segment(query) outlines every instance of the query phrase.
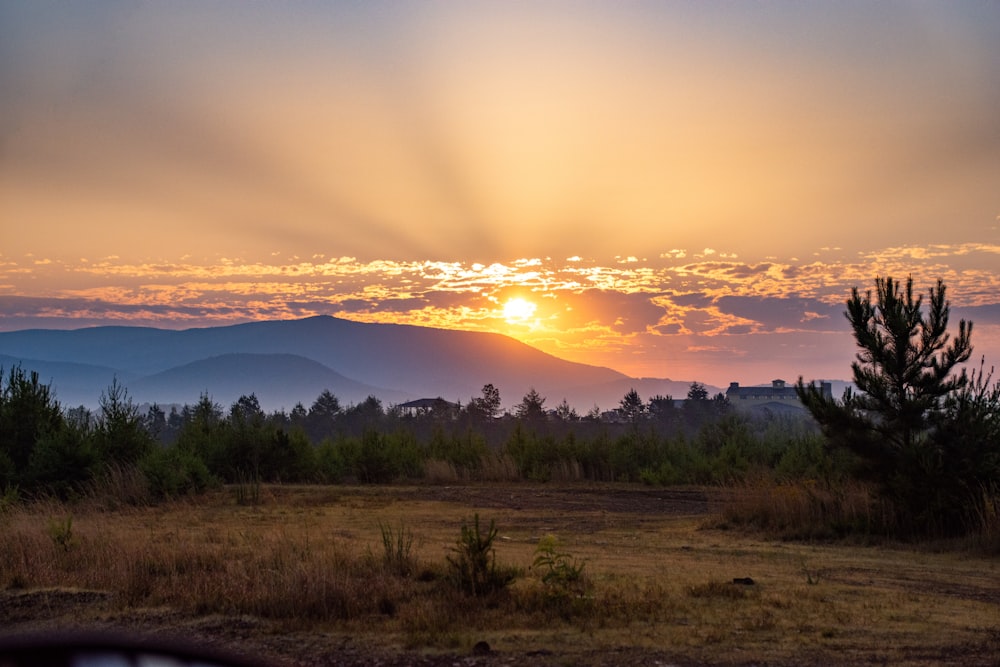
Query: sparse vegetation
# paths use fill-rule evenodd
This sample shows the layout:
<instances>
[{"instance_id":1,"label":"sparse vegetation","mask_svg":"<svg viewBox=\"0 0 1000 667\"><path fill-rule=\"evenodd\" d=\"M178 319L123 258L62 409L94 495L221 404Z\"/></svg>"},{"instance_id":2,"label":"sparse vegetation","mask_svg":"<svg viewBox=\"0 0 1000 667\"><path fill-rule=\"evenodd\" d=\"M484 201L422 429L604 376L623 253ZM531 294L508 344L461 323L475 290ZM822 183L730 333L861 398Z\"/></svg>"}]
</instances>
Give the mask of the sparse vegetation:
<instances>
[{"instance_id":1,"label":"sparse vegetation","mask_svg":"<svg viewBox=\"0 0 1000 667\"><path fill-rule=\"evenodd\" d=\"M225 640L307 664L332 656L345 644L378 646L380 651L467 652L483 638L505 659L546 650L554 662L586 663L590 651L612 661L623 646L670 663L735 663L750 655L774 665L887 662L895 664L988 664L1000 648L993 602L1000 593L995 561L952 545L952 549L812 543L771 542L743 532L706 527L706 515L692 517L686 505L667 511L672 492L619 485L590 488L519 484L442 489L431 487L300 487L263 485L267 503L252 507L233 504L231 492L220 490L155 506L125 507L111 511L87 499L67 505L51 499L13 508L0 520L0 619L8 632L29 629L34 619L78 625L122 623L133 633L186 619L204 619ZM496 594L476 598L451 585L448 556L455 558L455 532L465 526L465 544L521 570L532 564L532 576L519 576ZM468 507L487 503L500 520L496 525L481 518L478 535ZM371 554L371 545L382 542L388 560L398 564L410 556L418 564L409 572ZM73 544L68 554L45 527L52 517ZM572 535L572 551L537 536L552 531ZM750 576L754 585L733 584L733 578Z\"/></svg>"}]
</instances>

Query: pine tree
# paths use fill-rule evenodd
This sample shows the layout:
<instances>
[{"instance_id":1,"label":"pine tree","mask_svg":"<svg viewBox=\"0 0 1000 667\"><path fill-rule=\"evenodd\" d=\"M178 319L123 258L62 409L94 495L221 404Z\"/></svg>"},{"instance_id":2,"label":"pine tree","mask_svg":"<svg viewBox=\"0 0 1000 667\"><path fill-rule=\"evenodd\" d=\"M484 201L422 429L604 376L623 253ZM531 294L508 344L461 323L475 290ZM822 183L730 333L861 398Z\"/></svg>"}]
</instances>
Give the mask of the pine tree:
<instances>
[{"instance_id":1,"label":"pine tree","mask_svg":"<svg viewBox=\"0 0 1000 667\"><path fill-rule=\"evenodd\" d=\"M863 296L854 288L845 313L860 351L852 365L853 381L859 392L846 391L841 401L823 395L815 385L806 386L800 377L796 393L823 429L831 447L848 449L859 457L864 475L878 483L911 522L930 520L945 505L954 504L953 500L935 501L936 508L928 506L928 488L945 481L934 477L944 454L934 434L947 422L947 401L969 384L966 372L955 372L971 355L972 322L960 321L957 336L948 334L950 304L946 298L946 287L940 279L930 290L926 309L921 295L914 296L912 277L903 286L889 277L876 279L875 302L869 290Z\"/></svg>"}]
</instances>

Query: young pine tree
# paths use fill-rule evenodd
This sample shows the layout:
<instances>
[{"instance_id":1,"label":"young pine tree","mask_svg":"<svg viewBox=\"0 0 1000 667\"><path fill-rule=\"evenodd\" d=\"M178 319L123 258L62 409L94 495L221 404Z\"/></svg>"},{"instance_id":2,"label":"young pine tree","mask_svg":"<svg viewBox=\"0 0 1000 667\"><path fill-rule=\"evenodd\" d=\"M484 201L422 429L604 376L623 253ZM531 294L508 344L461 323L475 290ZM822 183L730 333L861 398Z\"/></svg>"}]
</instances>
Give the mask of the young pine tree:
<instances>
[{"instance_id":1,"label":"young pine tree","mask_svg":"<svg viewBox=\"0 0 1000 667\"><path fill-rule=\"evenodd\" d=\"M948 456L933 433L947 422L946 401L969 383L965 372L958 373L956 367L970 359L972 323L961 320L955 338L947 332L950 307L942 280L930 289L928 302L925 309L922 295L914 295L911 277L902 285L888 277L876 279L876 294L874 300L870 290L863 296L854 288L845 313L860 351L852 364L853 380L859 393L846 392L841 401L823 395L815 385L805 386L800 378L797 387L798 396L821 426L831 447L847 448L860 458L863 474L879 484L884 493L895 501L903 519L915 528L919 523L942 526L943 514L952 514L959 499L935 499L927 491L942 484L943 457ZM963 484L974 480L957 480Z\"/></svg>"}]
</instances>

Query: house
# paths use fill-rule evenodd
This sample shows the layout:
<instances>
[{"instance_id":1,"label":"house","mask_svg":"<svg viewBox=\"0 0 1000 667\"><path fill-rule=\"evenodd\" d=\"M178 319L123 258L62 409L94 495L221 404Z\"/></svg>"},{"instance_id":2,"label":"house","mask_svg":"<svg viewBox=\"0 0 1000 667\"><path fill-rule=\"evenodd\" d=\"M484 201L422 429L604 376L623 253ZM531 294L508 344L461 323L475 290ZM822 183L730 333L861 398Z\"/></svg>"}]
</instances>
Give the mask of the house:
<instances>
[{"instance_id":1,"label":"house","mask_svg":"<svg viewBox=\"0 0 1000 667\"><path fill-rule=\"evenodd\" d=\"M774 412L786 411L790 409L800 410L805 408L798 399L794 385L788 386L784 380L774 379L770 386L759 386L741 387L738 382L731 382L725 396L733 407L748 409L768 409ZM828 382L820 382L820 390L823 395L832 398L832 384Z\"/></svg>"},{"instance_id":2,"label":"house","mask_svg":"<svg viewBox=\"0 0 1000 667\"><path fill-rule=\"evenodd\" d=\"M456 415L460 410L461 406L457 403L450 402L440 397L435 398L424 398L418 399L401 404L397 406L403 414L414 416L432 413Z\"/></svg>"}]
</instances>

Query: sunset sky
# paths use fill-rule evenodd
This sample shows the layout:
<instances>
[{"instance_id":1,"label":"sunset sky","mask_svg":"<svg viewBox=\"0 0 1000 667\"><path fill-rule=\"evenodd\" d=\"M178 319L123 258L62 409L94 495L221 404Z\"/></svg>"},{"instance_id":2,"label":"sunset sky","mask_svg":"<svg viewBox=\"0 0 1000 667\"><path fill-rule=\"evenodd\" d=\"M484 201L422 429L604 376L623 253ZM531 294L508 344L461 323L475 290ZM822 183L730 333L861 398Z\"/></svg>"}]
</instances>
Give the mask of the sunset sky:
<instances>
[{"instance_id":1,"label":"sunset sky","mask_svg":"<svg viewBox=\"0 0 1000 667\"><path fill-rule=\"evenodd\" d=\"M743 384L810 378L848 379L854 350L842 306L852 286L870 288L876 275L913 278L922 292L941 277L948 285L954 316L974 320L974 359L1000 366L1000 2L134 2L0 1L0 330L128 324L181 328L317 315L504 333L565 359L607 366L632 375Z\"/></svg>"}]
</instances>

